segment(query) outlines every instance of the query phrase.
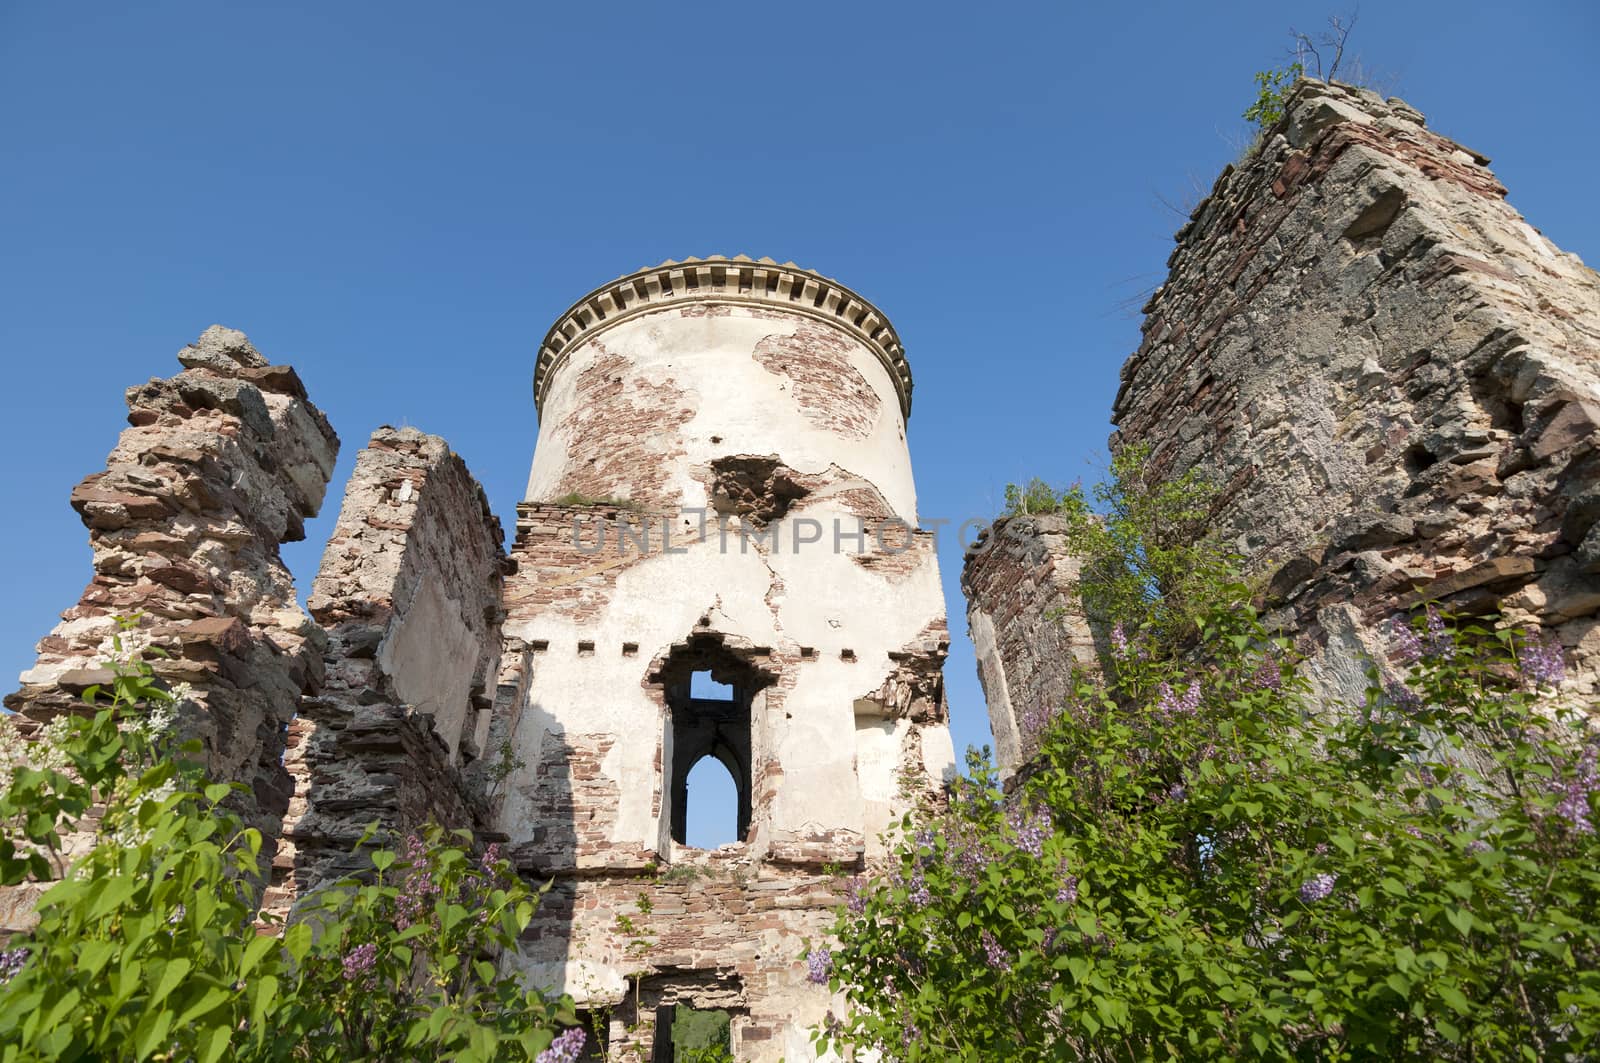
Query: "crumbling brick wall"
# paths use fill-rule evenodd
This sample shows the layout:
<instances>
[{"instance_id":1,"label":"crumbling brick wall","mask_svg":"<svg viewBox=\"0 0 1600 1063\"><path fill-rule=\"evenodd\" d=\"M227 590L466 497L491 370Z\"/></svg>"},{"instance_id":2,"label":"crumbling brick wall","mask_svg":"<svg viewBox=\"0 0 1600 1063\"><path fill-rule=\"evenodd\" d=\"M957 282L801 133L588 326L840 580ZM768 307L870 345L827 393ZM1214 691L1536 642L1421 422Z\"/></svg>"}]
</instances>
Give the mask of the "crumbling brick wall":
<instances>
[{"instance_id":1,"label":"crumbling brick wall","mask_svg":"<svg viewBox=\"0 0 1600 1063\"><path fill-rule=\"evenodd\" d=\"M500 527L479 484L442 439L411 429L378 429L358 458L308 604L327 632L326 679L321 694L304 699L289 759L298 786L276 870L273 903L284 905L314 883L355 869L364 859L351 850L370 822L392 836L432 823L482 830L487 822L486 787L492 780L490 688L499 678L502 579L506 565Z\"/></svg>"},{"instance_id":2,"label":"crumbling brick wall","mask_svg":"<svg viewBox=\"0 0 1600 1063\"><path fill-rule=\"evenodd\" d=\"M1002 776L1010 776L1034 751L1034 739L1049 713L1064 706L1071 691L1072 666L1094 667L1095 641L1077 595L1079 564L1068 549L1063 518L1050 515L1026 515L997 519L966 552L960 586L967 601L967 618L993 734L995 759Z\"/></svg>"},{"instance_id":3,"label":"crumbling brick wall","mask_svg":"<svg viewBox=\"0 0 1600 1063\"><path fill-rule=\"evenodd\" d=\"M89 529L95 575L80 600L40 644L38 661L6 701L27 727L80 707L79 694L91 684L108 684L118 617L140 617L132 645L159 647L169 655L149 659L158 676L172 684L189 684L174 726L201 742L205 766L214 778L246 784L247 792L231 799L249 823L264 832L269 855L293 789L283 762L287 732L302 694L316 690L322 674L322 633L298 605L290 575L279 557L279 544L303 537L303 525L320 507L339 440L320 411L310 403L293 368L272 365L238 332L215 325L177 355L184 371L128 390L129 421L103 471L86 478L72 493L72 503Z\"/></svg>"},{"instance_id":4,"label":"crumbling brick wall","mask_svg":"<svg viewBox=\"0 0 1600 1063\"><path fill-rule=\"evenodd\" d=\"M1315 681L1330 694L1356 700L1365 688L1364 657L1385 657L1384 621L1426 600L1467 614L1500 610L1509 620L1553 631L1576 666L1575 691L1592 694L1600 680L1600 277L1531 228L1509 205L1483 157L1432 132L1407 104L1344 86L1302 80L1289 96L1286 117L1237 165L1229 166L1177 236L1168 279L1146 305L1142 345L1123 367L1111 446L1148 445L1158 474L1196 469L1219 488L1210 525L1241 553L1268 609L1268 621L1299 637ZM1077 566L1047 518L1002 519L966 561L963 589L1001 766L1008 771L1028 756L1026 716L1061 704L1075 663L1092 663L1092 640L1072 591Z\"/></svg>"},{"instance_id":5,"label":"crumbling brick wall","mask_svg":"<svg viewBox=\"0 0 1600 1063\"><path fill-rule=\"evenodd\" d=\"M1211 521L1245 553L1277 621L1305 638L1324 687L1355 697L1364 684L1355 657L1382 648L1374 628L1389 616L1427 598L1466 613L1502 609L1509 619L1552 630L1575 662L1579 689L1588 694L1600 680L1600 436L1600 277L1538 233L1508 204L1484 157L1426 129L1422 116L1401 102L1343 86L1302 80L1288 99L1286 116L1240 164L1228 167L1178 235L1167 280L1147 304L1143 344L1123 368L1112 447L1148 442L1161 470L1199 469L1223 488Z\"/></svg>"}]
</instances>

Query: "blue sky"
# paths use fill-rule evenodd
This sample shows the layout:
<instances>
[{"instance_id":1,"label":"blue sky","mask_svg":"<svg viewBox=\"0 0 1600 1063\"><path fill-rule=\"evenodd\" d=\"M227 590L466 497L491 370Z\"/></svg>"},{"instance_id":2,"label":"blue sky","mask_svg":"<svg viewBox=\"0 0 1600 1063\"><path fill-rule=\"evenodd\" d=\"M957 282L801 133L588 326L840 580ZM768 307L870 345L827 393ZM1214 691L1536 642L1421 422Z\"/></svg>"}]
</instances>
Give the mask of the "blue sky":
<instances>
[{"instance_id":1,"label":"blue sky","mask_svg":"<svg viewBox=\"0 0 1600 1063\"><path fill-rule=\"evenodd\" d=\"M0 670L14 674L89 577L86 534L66 502L72 484L102 465L122 423L124 387L177 369L172 353L214 321L244 330L273 361L293 363L345 441L328 507L286 557L305 591L356 453L377 424L406 423L446 437L480 477L508 527L525 480L537 426L529 387L536 344L555 316L596 283L672 256L745 253L795 261L839 279L878 303L899 327L917 380L910 439L925 518L993 514L1009 479L1094 476L1119 367L1138 342L1137 306L1160 279L1180 217L1162 202L1190 203L1241 144L1253 70L1280 64L1289 26L1313 29L1334 9L1317 4L845 4L20 3L0 5L0 349L6 374L0 431L8 512L0 530L10 601L0 620ZM1599 263L1598 6L1588 2L1368 4L1351 45L1439 130L1488 155L1524 215L1563 247ZM942 557L955 644L947 673L957 747L988 739L957 586L960 552L949 542Z\"/></svg>"}]
</instances>

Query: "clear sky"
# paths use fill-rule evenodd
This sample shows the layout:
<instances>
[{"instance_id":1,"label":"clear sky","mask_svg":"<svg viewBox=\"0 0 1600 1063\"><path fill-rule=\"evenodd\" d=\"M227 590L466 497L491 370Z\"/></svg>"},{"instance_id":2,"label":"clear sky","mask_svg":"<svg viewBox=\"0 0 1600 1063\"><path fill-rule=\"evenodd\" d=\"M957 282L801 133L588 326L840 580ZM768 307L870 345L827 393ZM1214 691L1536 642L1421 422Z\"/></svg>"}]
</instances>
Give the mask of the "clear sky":
<instances>
[{"instance_id":1,"label":"clear sky","mask_svg":"<svg viewBox=\"0 0 1600 1063\"><path fill-rule=\"evenodd\" d=\"M538 429L529 386L536 344L556 315L597 283L670 257L744 253L794 261L844 281L888 312L905 342L917 384L910 440L924 518L986 516L998 510L1007 480L1093 477L1120 365L1138 343L1137 307L1161 279L1179 214L1239 151L1254 70L1281 64L1290 26L1312 30L1339 7L1300 3L567 3L52 3L0 2L0 304L6 516L0 527L9 603L0 619L0 671L14 674L89 577L86 533L66 503L72 484L101 467L123 423L123 388L178 369L172 353L213 322L244 330L273 361L293 363L345 441L328 506L285 557L306 591L355 455L377 424L408 424L446 437L479 476L509 529ZM1351 45L1439 130L1490 156L1518 209L1561 246L1599 263L1600 6L1592 2L1454 2L1367 4ZM947 674L957 748L989 737L958 593L960 551L948 541L941 557L955 642Z\"/></svg>"}]
</instances>

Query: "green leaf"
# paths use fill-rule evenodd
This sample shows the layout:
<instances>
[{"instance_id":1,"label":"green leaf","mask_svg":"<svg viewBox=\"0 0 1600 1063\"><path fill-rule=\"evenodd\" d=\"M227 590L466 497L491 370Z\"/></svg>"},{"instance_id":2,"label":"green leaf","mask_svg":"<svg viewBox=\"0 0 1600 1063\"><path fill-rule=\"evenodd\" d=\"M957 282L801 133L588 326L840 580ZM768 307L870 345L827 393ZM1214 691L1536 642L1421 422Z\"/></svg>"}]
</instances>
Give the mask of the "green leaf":
<instances>
[{"instance_id":1,"label":"green leaf","mask_svg":"<svg viewBox=\"0 0 1600 1063\"><path fill-rule=\"evenodd\" d=\"M231 1031L225 1026L215 1026L205 1031L197 1038L198 1054L198 1063L217 1063L229 1047Z\"/></svg>"},{"instance_id":2,"label":"green leaf","mask_svg":"<svg viewBox=\"0 0 1600 1063\"><path fill-rule=\"evenodd\" d=\"M1459 1014L1466 1015L1471 1009L1471 1004L1467 997L1456 987L1441 983L1434 987L1436 993L1446 1004Z\"/></svg>"},{"instance_id":3,"label":"green leaf","mask_svg":"<svg viewBox=\"0 0 1600 1063\"><path fill-rule=\"evenodd\" d=\"M264 935L260 935L251 940L246 946L240 961L238 974L240 978L245 978L263 958L276 948L281 947L283 943L275 937Z\"/></svg>"}]
</instances>

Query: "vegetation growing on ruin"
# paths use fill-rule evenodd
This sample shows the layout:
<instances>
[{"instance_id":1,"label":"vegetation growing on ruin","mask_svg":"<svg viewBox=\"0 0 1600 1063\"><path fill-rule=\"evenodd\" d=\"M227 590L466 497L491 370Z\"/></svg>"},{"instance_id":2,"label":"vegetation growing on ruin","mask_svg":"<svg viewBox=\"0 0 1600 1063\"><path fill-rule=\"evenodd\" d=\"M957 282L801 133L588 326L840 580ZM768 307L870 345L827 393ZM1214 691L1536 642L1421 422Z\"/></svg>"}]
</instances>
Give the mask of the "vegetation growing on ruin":
<instances>
[{"instance_id":1,"label":"vegetation growing on ruin","mask_svg":"<svg viewBox=\"0 0 1600 1063\"><path fill-rule=\"evenodd\" d=\"M183 694L163 688L137 654L119 661L111 689L86 692L87 715L59 718L25 748L10 716L0 720L0 884L58 879L39 899L37 928L8 942L0 956L0 1060L363 1060L425 1058L556 1061L574 1058L583 1034L569 1031L552 1044L557 1024L577 1021L569 1001L552 1002L500 973L494 958L528 925L538 899L493 849L474 856L469 841L436 831L409 839L401 850L371 849L364 878L341 881L313 895L291 926L257 928L261 834L240 822L226 804L234 787L206 782L172 737L174 707ZM74 832L88 832L93 848L70 860L63 845Z\"/></svg>"},{"instance_id":2,"label":"vegetation growing on ruin","mask_svg":"<svg viewBox=\"0 0 1600 1063\"><path fill-rule=\"evenodd\" d=\"M1565 669L1560 648L1537 635L1473 619L1454 623L1431 608L1395 620L1387 659L1369 663L1369 687L1360 705L1331 704L1313 693L1287 643L1266 629L1222 551L1181 537L1207 496L1198 482L1159 483L1133 457L1117 465L1095 507L1080 488L1057 493L1106 649L1098 673L1080 673L1068 704L1035 707L1022 721L1037 754L1004 791L980 755L944 810L907 817L887 874L854 882L836 927L839 946L809 954L811 978L843 993L849 1005L819 1036L819 1047L878 1046L893 1060L1226 1058L1587 1059L1600 1050L1600 843L1594 830L1600 736L1558 697Z\"/></svg>"}]
</instances>

